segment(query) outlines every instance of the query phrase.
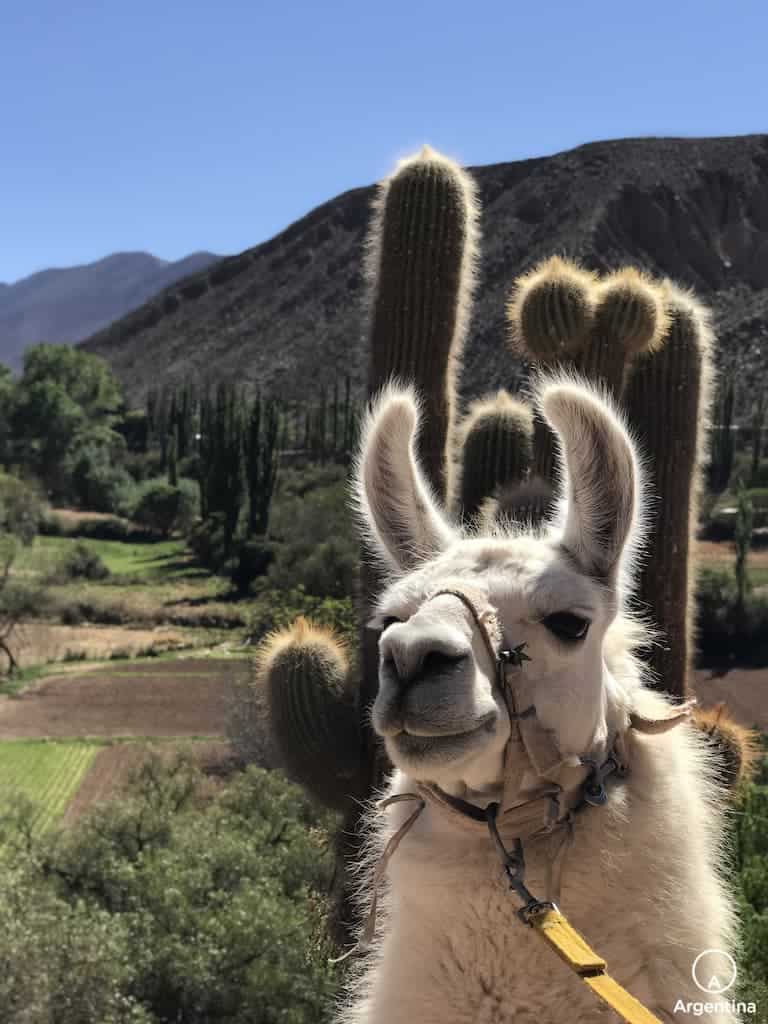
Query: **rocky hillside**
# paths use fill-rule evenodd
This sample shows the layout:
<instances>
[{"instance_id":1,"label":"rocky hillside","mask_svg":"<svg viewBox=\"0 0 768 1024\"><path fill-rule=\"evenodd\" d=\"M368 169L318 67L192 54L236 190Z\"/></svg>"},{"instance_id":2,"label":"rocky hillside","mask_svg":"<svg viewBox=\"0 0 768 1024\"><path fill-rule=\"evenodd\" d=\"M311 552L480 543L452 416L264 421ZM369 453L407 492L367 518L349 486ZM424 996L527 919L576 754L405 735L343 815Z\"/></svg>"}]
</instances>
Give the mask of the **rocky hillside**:
<instances>
[{"instance_id":1,"label":"rocky hillside","mask_svg":"<svg viewBox=\"0 0 768 1024\"><path fill-rule=\"evenodd\" d=\"M550 157L475 168L483 209L483 245L479 294L465 360L464 391L472 394L507 381L515 369L504 347L503 303L512 277L553 251L577 258L600 271L630 262L693 287L715 309L722 351L741 361L744 374L759 372L768 352L768 136L705 139L642 139L594 143ZM301 398L348 372L359 385L365 377L364 287L360 272L361 250L372 191L368 188L347 192L313 211L271 240L176 284L139 310L89 339L84 346L108 358L137 400L152 383L194 375L202 379L230 377L264 383L288 397Z\"/></svg>"},{"instance_id":2,"label":"rocky hillside","mask_svg":"<svg viewBox=\"0 0 768 1024\"><path fill-rule=\"evenodd\" d=\"M63 269L49 269L33 274L10 285L0 283L0 361L15 368L19 366L25 346L38 342L76 342L91 335L138 306L176 281L209 266L220 258L212 253L199 252L170 263L144 252L114 254L91 264Z\"/></svg>"}]
</instances>

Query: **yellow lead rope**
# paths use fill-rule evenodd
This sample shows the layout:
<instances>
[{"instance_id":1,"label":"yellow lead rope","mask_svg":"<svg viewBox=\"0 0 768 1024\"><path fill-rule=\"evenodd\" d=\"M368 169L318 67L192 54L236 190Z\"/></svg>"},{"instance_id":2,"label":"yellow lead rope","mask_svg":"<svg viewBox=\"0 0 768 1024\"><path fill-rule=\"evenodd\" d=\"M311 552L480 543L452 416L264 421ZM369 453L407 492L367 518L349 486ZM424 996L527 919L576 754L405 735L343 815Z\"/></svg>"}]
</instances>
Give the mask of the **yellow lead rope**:
<instances>
[{"instance_id":1,"label":"yellow lead rope","mask_svg":"<svg viewBox=\"0 0 768 1024\"><path fill-rule=\"evenodd\" d=\"M658 1018L647 1009L608 974L606 961L593 951L585 940L558 910L547 908L528 915L528 923L593 992L601 1000L617 1013L626 1024L661 1024Z\"/></svg>"}]
</instances>

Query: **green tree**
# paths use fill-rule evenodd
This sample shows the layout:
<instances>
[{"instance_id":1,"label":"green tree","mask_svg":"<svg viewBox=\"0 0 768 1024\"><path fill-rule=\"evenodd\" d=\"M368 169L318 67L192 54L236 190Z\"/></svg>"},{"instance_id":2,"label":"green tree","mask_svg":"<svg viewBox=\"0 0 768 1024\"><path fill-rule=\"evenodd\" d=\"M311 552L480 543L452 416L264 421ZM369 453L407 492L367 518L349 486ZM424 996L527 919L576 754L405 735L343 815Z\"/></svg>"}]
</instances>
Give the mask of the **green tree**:
<instances>
[{"instance_id":1,"label":"green tree","mask_svg":"<svg viewBox=\"0 0 768 1024\"><path fill-rule=\"evenodd\" d=\"M31 578L13 575L12 571L21 547L30 545L36 536L42 515L42 503L39 495L33 487L10 475L0 473L0 650L6 655L9 673L15 672L18 667L17 634L21 621L38 612L43 595L42 584Z\"/></svg>"},{"instance_id":2,"label":"green tree","mask_svg":"<svg viewBox=\"0 0 768 1024\"><path fill-rule=\"evenodd\" d=\"M13 458L38 476L49 493L56 498L69 498L69 475L75 450L86 444L105 444L112 455L124 441L113 429L122 401L119 385L105 361L82 350L65 346L40 344L27 350L22 374L16 386L9 428L13 438Z\"/></svg>"}]
</instances>

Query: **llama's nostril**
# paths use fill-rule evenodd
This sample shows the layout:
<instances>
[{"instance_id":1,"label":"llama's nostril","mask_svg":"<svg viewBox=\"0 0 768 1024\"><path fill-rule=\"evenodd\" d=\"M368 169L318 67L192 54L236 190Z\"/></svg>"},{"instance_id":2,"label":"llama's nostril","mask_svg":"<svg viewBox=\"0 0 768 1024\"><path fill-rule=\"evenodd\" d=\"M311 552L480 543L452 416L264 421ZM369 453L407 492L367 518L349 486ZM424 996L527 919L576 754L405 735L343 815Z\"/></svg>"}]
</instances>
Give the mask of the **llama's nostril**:
<instances>
[{"instance_id":1,"label":"llama's nostril","mask_svg":"<svg viewBox=\"0 0 768 1024\"><path fill-rule=\"evenodd\" d=\"M440 651L435 650L428 653L423 660L418 675L423 676L441 675L453 671L465 661L467 656L463 654L453 655Z\"/></svg>"},{"instance_id":2,"label":"llama's nostril","mask_svg":"<svg viewBox=\"0 0 768 1024\"><path fill-rule=\"evenodd\" d=\"M433 650L416 659L398 658L397 653L386 657L382 661L382 669L389 674L399 687L406 688L420 681L430 678L438 678L456 671L466 662L468 656L464 654L450 654L437 650Z\"/></svg>"}]
</instances>

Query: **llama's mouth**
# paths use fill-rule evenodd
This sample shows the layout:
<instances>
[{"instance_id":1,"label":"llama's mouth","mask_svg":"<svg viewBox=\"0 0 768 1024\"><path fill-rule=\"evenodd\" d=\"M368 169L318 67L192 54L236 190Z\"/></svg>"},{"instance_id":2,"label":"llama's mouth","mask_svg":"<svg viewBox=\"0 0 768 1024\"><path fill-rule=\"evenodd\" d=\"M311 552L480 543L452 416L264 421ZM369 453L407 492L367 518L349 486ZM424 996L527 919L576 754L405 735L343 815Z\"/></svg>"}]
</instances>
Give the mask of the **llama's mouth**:
<instances>
[{"instance_id":1,"label":"llama's mouth","mask_svg":"<svg viewBox=\"0 0 768 1024\"><path fill-rule=\"evenodd\" d=\"M461 757L480 739L484 741L493 730L496 723L496 716L491 714L483 717L479 724L460 732L439 732L434 729L428 730L417 725L408 724L404 729L393 736L388 736L386 742L394 761L405 759L411 763L429 759L450 760Z\"/></svg>"}]
</instances>

